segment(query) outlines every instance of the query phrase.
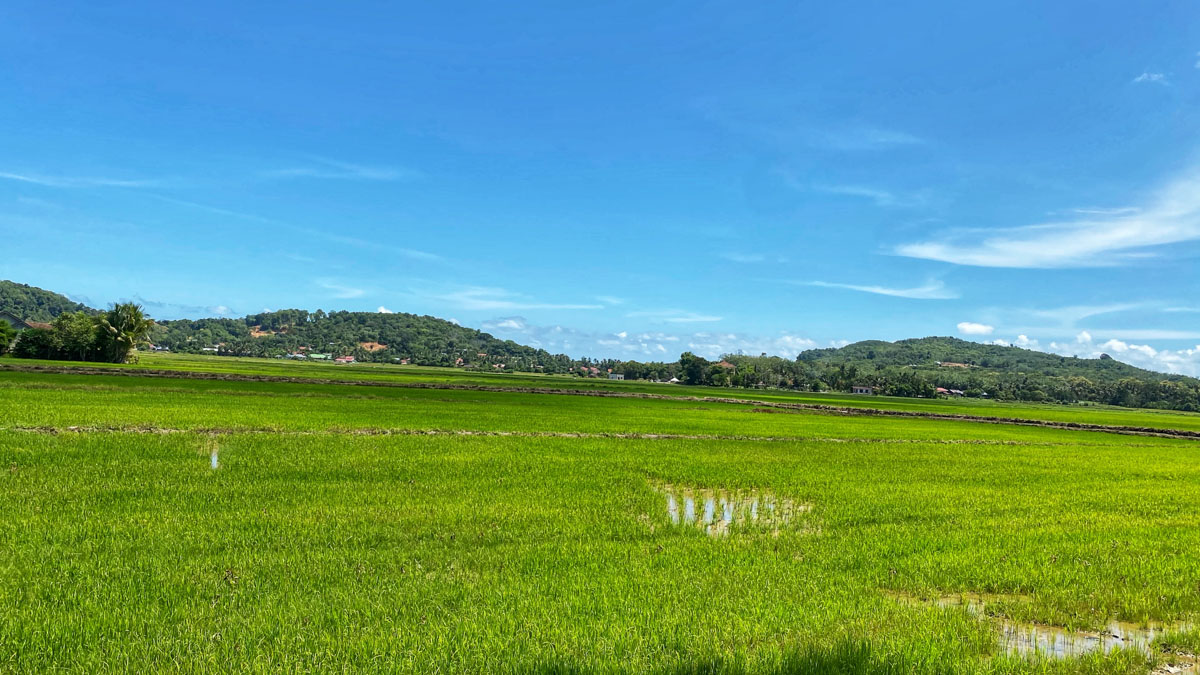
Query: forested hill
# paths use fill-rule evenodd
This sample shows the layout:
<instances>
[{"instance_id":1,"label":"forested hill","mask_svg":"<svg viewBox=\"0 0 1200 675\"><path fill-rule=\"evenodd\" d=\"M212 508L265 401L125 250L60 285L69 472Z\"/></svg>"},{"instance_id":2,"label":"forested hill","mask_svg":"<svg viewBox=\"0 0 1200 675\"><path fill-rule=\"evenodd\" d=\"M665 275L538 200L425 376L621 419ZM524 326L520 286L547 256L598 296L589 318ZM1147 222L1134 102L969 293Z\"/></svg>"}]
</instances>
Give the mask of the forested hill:
<instances>
[{"instance_id":1,"label":"forested hill","mask_svg":"<svg viewBox=\"0 0 1200 675\"><path fill-rule=\"evenodd\" d=\"M569 357L495 338L489 334L434 317L411 314L337 311L331 312L290 309L257 314L235 319L227 318L164 321L159 323L152 336L156 345L187 352L214 351L221 354L251 356L275 356L304 353L318 353L355 356L359 360L395 362L402 359L425 365L473 365L494 369L557 372L567 372L572 362Z\"/></svg>"},{"instance_id":2,"label":"forested hill","mask_svg":"<svg viewBox=\"0 0 1200 675\"><path fill-rule=\"evenodd\" d=\"M1044 375L1098 377L1105 379L1128 377L1158 381L1167 378L1186 379L1181 376L1171 376L1139 368L1110 358L1088 359L1069 357L1016 347L973 342L950 337L927 337L889 342L874 340L858 342L839 348L806 350L799 355L799 360L826 365L848 364L869 365L878 368L890 366L907 366L944 369L968 366L967 370L976 369L995 371L1036 373Z\"/></svg>"},{"instance_id":3,"label":"forested hill","mask_svg":"<svg viewBox=\"0 0 1200 675\"><path fill-rule=\"evenodd\" d=\"M151 341L158 346L184 352L213 352L224 355L275 356L298 353L316 353L336 356L353 355L362 360L394 362L403 359L419 364L478 366L493 369L551 372L567 372L573 363L569 357L499 339L481 331L433 317L401 313L389 314L368 312L283 310L235 318L159 321L151 332ZM49 322L61 314L72 312L99 313L96 309L74 302L63 295L32 286L0 279L0 310L28 321Z\"/></svg>"},{"instance_id":4,"label":"forested hill","mask_svg":"<svg viewBox=\"0 0 1200 675\"><path fill-rule=\"evenodd\" d=\"M62 313L84 311L90 313L95 311L62 295L36 287L0 279L0 312L8 313L28 321L49 322Z\"/></svg>"},{"instance_id":5,"label":"forested hill","mask_svg":"<svg viewBox=\"0 0 1200 675\"><path fill-rule=\"evenodd\" d=\"M877 384L887 393L902 395L920 395L920 387L929 385L962 391L968 396L983 396L1011 400L1093 401L1135 407L1157 407L1191 410L1200 409L1200 380L1180 375L1170 375L1134 367L1104 355L1096 359L1069 357L1007 346L983 344L947 337L930 337L893 342L863 341L835 349L808 350L800 354L796 361L822 373L822 380L836 389L847 383Z\"/></svg>"}]
</instances>

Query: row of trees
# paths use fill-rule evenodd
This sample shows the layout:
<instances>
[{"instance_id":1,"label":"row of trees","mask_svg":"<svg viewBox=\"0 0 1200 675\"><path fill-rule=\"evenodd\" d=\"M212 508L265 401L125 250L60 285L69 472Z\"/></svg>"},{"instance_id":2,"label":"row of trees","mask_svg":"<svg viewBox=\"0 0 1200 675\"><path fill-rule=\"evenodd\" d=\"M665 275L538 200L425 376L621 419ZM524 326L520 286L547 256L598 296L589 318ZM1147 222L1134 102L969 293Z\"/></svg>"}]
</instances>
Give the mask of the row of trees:
<instances>
[{"instance_id":1,"label":"row of trees","mask_svg":"<svg viewBox=\"0 0 1200 675\"><path fill-rule=\"evenodd\" d=\"M146 342L154 322L145 316L141 306L132 303L116 304L105 313L93 315L83 311L60 313L47 328L35 327L20 331L13 342L10 327L7 336L0 334L0 343L5 347L11 346L14 357L124 363L133 358L137 346Z\"/></svg>"},{"instance_id":2,"label":"row of trees","mask_svg":"<svg viewBox=\"0 0 1200 675\"><path fill-rule=\"evenodd\" d=\"M878 394L907 397L935 397L939 387L960 390L966 397L984 397L1002 400L1069 403L1090 402L1129 407L1200 411L1200 380L1150 373L1111 360L1096 363L1092 378L1076 374L1056 374L1055 370L1044 367L1036 371L1000 371L977 367L940 367L937 363L899 366L875 364L872 359L835 361L806 359L803 355L795 360L764 356L755 357L729 354L716 363L686 351L677 364L660 364L666 372L673 372L683 384L752 388L774 388L807 391L849 391L853 385L872 386ZM613 369L631 378L649 363L618 362ZM1077 373L1079 359L1067 360L1072 367L1063 372Z\"/></svg>"}]
</instances>

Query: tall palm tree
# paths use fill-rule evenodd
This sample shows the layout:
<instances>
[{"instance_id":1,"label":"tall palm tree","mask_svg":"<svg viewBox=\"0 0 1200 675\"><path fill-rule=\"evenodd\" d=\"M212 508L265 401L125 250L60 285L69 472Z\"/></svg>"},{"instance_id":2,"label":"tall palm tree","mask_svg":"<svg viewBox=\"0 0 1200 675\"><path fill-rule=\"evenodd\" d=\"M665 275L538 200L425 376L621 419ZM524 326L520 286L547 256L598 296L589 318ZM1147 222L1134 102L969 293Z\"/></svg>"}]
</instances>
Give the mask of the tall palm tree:
<instances>
[{"instance_id":1,"label":"tall palm tree","mask_svg":"<svg viewBox=\"0 0 1200 675\"><path fill-rule=\"evenodd\" d=\"M106 357L112 363L124 363L128 361L137 345L146 341L154 322L144 315L143 309L140 305L132 303L114 305L99 321L99 325Z\"/></svg>"}]
</instances>

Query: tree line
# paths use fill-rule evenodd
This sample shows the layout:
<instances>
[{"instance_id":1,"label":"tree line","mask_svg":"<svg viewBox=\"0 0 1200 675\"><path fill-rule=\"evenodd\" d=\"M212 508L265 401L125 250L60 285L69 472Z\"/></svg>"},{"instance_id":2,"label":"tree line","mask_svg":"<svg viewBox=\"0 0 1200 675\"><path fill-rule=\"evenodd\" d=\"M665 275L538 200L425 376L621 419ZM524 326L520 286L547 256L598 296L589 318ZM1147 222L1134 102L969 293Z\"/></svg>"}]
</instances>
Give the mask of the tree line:
<instances>
[{"instance_id":1,"label":"tree line","mask_svg":"<svg viewBox=\"0 0 1200 675\"><path fill-rule=\"evenodd\" d=\"M47 327L38 326L16 331L5 322L0 322L0 354L11 349L13 355L22 358L126 363L133 359L138 346L146 343L154 322L146 317L141 306L131 303L115 304L109 311L97 315L85 311L65 312L56 316Z\"/></svg>"}]
</instances>

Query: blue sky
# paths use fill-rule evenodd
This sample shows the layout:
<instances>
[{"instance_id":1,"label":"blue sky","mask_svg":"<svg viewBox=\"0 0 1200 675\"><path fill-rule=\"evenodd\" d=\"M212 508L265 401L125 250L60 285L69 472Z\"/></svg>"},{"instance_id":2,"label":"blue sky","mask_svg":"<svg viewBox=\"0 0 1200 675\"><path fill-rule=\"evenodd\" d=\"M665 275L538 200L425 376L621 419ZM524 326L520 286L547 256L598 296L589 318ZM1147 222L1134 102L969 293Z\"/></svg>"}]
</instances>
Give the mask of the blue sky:
<instances>
[{"instance_id":1,"label":"blue sky","mask_svg":"<svg viewBox=\"0 0 1200 675\"><path fill-rule=\"evenodd\" d=\"M925 3L919 11L892 3L522 3L519 8L493 3L53 3L17 1L0 10L0 277L42 286L97 305L135 298L159 318L234 315L287 307L413 312L450 318L504 337L575 355L672 360L687 349L710 356L737 349L794 356L801 349L859 340L951 335L1092 357L1100 353L1161 370L1200 375L1200 24L1192 2Z\"/></svg>"}]
</instances>

